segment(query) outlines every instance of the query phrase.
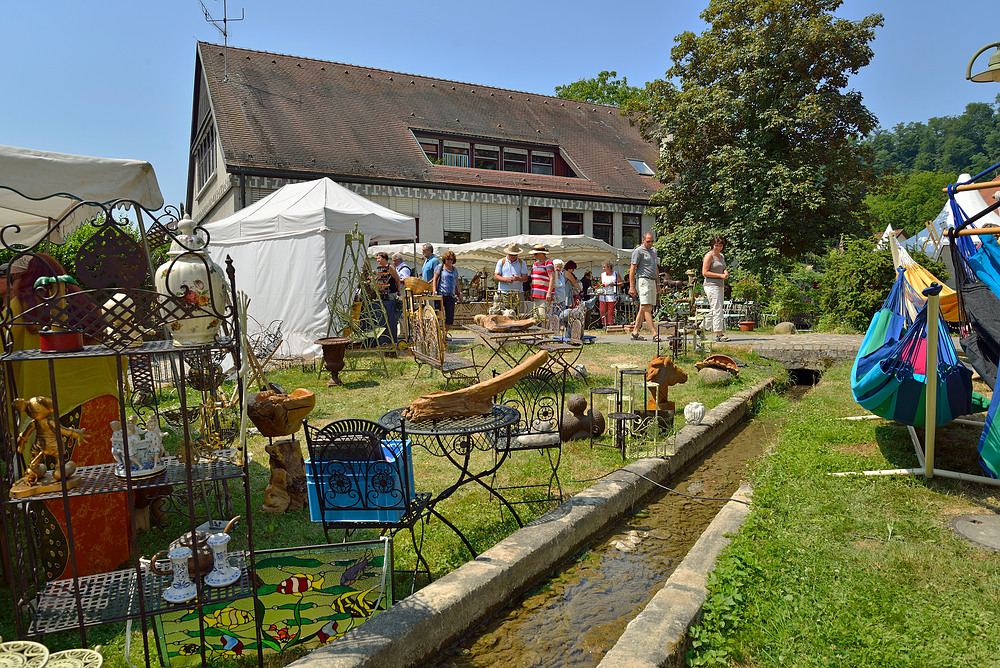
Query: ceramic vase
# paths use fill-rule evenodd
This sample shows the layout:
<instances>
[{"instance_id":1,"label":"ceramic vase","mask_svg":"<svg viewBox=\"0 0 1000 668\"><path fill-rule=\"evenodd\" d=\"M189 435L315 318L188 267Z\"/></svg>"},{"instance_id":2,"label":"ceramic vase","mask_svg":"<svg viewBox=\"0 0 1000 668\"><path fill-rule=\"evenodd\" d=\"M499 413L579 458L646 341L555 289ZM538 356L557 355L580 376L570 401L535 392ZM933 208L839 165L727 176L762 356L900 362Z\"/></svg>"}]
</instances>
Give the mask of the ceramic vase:
<instances>
[{"instance_id":1,"label":"ceramic vase","mask_svg":"<svg viewBox=\"0 0 1000 668\"><path fill-rule=\"evenodd\" d=\"M240 578L241 572L239 568L230 565L227 547L231 537L225 533L215 533L207 539L207 545L212 551L214 560L212 569L204 578L205 584L214 587L224 587L232 584Z\"/></svg>"},{"instance_id":2,"label":"ceramic vase","mask_svg":"<svg viewBox=\"0 0 1000 668\"><path fill-rule=\"evenodd\" d=\"M194 233L194 222L186 215L178 223L178 232L168 252L169 259L156 270L155 283L157 292L180 300L187 315L178 316L174 311L170 317L175 319L169 325L171 336L176 346L204 345L213 343L220 326L219 314L223 313L227 305L227 293L223 270L204 253L205 241Z\"/></svg>"},{"instance_id":3,"label":"ceramic vase","mask_svg":"<svg viewBox=\"0 0 1000 668\"><path fill-rule=\"evenodd\" d=\"M330 337L317 340L315 343L322 346L324 365L327 370L331 373L331 380L327 382L327 387L340 386L344 384L339 377L339 372L344 369L345 363L344 358L346 347L352 340L346 337Z\"/></svg>"},{"instance_id":4,"label":"ceramic vase","mask_svg":"<svg viewBox=\"0 0 1000 668\"><path fill-rule=\"evenodd\" d=\"M170 603L183 603L194 599L197 595L197 587L190 577L188 571L188 558L193 554L189 547L177 547L170 550L167 556L171 562L173 578L172 584L163 593L163 598Z\"/></svg>"},{"instance_id":5,"label":"ceramic vase","mask_svg":"<svg viewBox=\"0 0 1000 668\"><path fill-rule=\"evenodd\" d=\"M692 425L697 425L701 423L706 411L704 405L699 402L691 402L684 407L684 414L686 423Z\"/></svg>"}]
</instances>

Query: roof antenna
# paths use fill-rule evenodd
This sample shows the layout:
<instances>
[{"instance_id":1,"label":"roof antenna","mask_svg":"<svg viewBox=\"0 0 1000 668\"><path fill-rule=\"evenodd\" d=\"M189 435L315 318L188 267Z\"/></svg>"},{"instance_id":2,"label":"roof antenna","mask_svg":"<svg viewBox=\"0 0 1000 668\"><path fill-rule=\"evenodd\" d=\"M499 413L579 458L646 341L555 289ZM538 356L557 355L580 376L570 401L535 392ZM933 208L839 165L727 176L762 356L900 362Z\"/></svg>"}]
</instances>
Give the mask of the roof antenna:
<instances>
[{"instance_id":1,"label":"roof antenna","mask_svg":"<svg viewBox=\"0 0 1000 668\"><path fill-rule=\"evenodd\" d=\"M223 0L223 19L213 19L203 0L199 0L205 16L206 21L213 24L223 37L224 41L224 73L223 82L228 82L228 28L227 23L230 21L241 21L245 18L243 9L241 9L241 18L228 18L226 8L226 0ZM222 27L219 27L218 23L222 23Z\"/></svg>"}]
</instances>

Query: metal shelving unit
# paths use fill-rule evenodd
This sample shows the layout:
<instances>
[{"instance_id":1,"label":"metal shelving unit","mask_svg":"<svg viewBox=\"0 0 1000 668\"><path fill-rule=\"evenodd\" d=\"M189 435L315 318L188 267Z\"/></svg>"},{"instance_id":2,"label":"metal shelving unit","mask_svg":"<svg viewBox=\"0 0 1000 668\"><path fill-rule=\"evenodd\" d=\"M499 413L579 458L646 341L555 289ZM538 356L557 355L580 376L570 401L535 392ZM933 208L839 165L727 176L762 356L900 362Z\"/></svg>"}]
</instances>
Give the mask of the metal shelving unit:
<instances>
[{"instance_id":1,"label":"metal shelving unit","mask_svg":"<svg viewBox=\"0 0 1000 668\"><path fill-rule=\"evenodd\" d=\"M225 304L191 302L184 294L161 294L153 288L154 267L148 250L172 240L193 256L201 257L172 229L178 215L170 210L158 218L135 202L119 201L107 205L85 203L104 215L96 220L94 234L80 246L75 262L81 291L70 295L37 293L41 303L19 315L5 307L0 313L0 526L3 531L2 564L15 601L14 621L18 638L32 638L75 629L83 646L88 646L87 629L114 622L139 620L146 665L154 663L148 636L153 616L177 610L194 610L247 597L257 598L247 453L207 458L204 453L205 430L196 438L197 406L189 406L188 387L201 394L203 405L220 401L242 406L243 380L237 377L235 392L227 398L219 387L205 388L187 377L197 359L231 357L238 368L241 358L241 335L236 309L235 268L227 261L228 292ZM78 467L79 486L20 498L9 498L11 486L25 473L25 464L16 450L20 418L11 401L18 396L16 365L41 360L37 370L47 368L55 421L60 422L58 361L109 357L117 370L118 410L114 418L125 425L128 416L147 410L156 415L158 424L164 423L165 407L158 404L159 391L170 384L177 394L179 422L174 424L179 453L165 458L166 470L147 478L119 477L114 463ZM197 598L182 604L170 604L161 596L173 577L154 573L140 560L135 494L157 489L172 496L173 511L182 513L192 533L202 518L229 506L228 481L238 481L243 491L242 527L246 530L245 546L230 553L230 564L241 569L241 578L228 587L212 588L196 577ZM127 501L129 534L119 538L130 545L130 567L80 576L73 524L93 520L74 518L71 500L120 493ZM13 349L13 329L31 324L72 323L72 307L85 301L98 307L99 319L80 325L83 335L102 342L77 351L56 353ZM213 344L176 346L168 334L172 321L208 315L218 319L222 327ZM172 378L153 382L153 401L140 407L133 404L134 386L128 384L129 358L155 363L171 370ZM41 247L13 248L4 242L4 229L0 229L0 247L16 253L15 257L36 257ZM65 553L56 558L48 532L65 528ZM137 219L141 245L125 234L124 210ZM75 213L73 208L49 227L50 234ZM66 438L56 430L59 453L67 452ZM63 573L62 558L71 577L53 580L50 572ZM85 448L110 448L112 444L87 442ZM199 623L202 647L206 640L204 618ZM163 548L178 536L162 535ZM262 665L262 651L257 651L258 665ZM61 518L44 508L58 509ZM125 438L125 461L130 456Z\"/></svg>"}]
</instances>

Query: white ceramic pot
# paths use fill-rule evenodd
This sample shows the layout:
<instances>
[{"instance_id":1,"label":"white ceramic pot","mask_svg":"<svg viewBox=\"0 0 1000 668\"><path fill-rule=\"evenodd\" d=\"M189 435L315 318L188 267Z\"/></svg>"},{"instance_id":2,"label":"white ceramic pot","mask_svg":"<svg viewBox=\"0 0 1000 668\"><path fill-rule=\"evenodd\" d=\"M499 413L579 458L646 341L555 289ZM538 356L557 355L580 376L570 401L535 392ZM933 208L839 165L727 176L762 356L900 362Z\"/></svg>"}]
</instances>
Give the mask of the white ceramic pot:
<instances>
[{"instance_id":1,"label":"white ceramic pot","mask_svg":"<svg viewBox=\"0 0 1000 668\"><path fill-rule=\"evenodd\" d=\"M691 402L685 406L684 411L685 420L687 424L696 425L700 424L705 414L706 410L702 403L696 402Z\"/></svg>"},{"instance_id":2,"label":"white ceramic pot","mask_svg":"<svg viewBox=\"0 0 1000 668\"><path fill-rule=\"evenodd\" d=\"M183 301L190 311L190 315L177 319L170 323L170 332L175 344L181 346L212 344L220 325L218 314L224 312L228 303L226 285L223 270L204 253L205 241L194 233L194 222L186 215L178 223L178 234L168 253L169 259L156 270L155 283L157 292L177 298Z\"/></svg>"}]
</instances>

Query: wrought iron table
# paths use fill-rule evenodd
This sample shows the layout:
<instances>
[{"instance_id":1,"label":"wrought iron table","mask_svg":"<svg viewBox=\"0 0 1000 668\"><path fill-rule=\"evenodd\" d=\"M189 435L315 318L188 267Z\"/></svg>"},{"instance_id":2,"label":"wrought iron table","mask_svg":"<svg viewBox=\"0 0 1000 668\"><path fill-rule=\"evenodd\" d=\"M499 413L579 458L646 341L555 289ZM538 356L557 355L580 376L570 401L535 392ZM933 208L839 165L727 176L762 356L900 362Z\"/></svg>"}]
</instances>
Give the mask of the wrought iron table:
<instances>
[{"instance_id":1,"label":"wrought iron table","mask_svg":"<svg viewBox=\"0 0 1000 668\"><path fill-rule=\"evenodd\" d=\"M501 359L513 368L529 355L541 350L546 350L550 355L549 367L554 373L567 372L580 356L583 344L570 344L551 339L552 331L535 326L523 331L493 332L479 325L466 324L465 329L476 334L490 350L490 356L481 367L485 369L493 359ZM518 344L524 347L520 350L514 350L512 344Z\"/></svg>"},{"instance_id":2,"label":"wrought iron table","mask_svg":"<svg viewBox=\"0 0 1000 668\"><path fill-rule=\"evenodd\" d=\"M509 501L490 485L494 475L506 459L509 451L501 450L496 457L494 444L502 439L509 440L514 436L514 428L520 417L519 411L508 405L494 404L489 415L410 422L403 417L404 408L394 409L380 416L378 423L385 428L399 433L402 440L408 439L424 448L429 454L447 459L459 472L456 481L432 497L428 505L428 512L434 515L452 529L476 558L477 553L462 531L436 508L437 504L453 495L461 486L474 482L480 485L511 511L519 526L523 526L523 522ZM478 450L490 455L482 459L481 470L474 470L473 454Z\"/></svg>"}]
</instances>

